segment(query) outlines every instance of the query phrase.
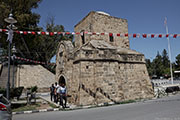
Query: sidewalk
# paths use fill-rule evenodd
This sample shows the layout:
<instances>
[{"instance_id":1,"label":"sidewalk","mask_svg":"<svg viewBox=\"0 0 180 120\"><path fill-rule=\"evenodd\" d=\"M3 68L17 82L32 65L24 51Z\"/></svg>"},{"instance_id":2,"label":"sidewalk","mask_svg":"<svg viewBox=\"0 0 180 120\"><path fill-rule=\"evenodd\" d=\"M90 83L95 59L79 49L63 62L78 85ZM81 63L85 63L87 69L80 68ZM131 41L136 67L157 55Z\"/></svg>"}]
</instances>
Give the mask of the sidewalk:
<instances>
[{"instance_id":1,"label":"sidewalk","mask_svg":"<svg viewBox=\"0 0 180 120\"><path fill-rule=\"evenodd\" d=\"M19 114L26 114L35 113L42 112L53 111L57 111L61 110L61 109L58 104L55 103L50 100L50 94L48 93L38 93L37 92L36 97L42 98L39 100L38 98L36 102L40 102L45 101L55 105L57 108L50 108L35 110L25 111L15 112L11 113L14 115ZM21 101L23 100L19 101L14 101L11 103L27 103L27 101L25 100ZM24 95L23 93L21 97L23 98L27 96L25 94Z\"/></svg>"},{"instance_id":2,"label":"sidewalk","mask_svg":"<svg viewBox=\"0 0 180 120\"><path fill-rule=\"evenodd\" d=\"M37 110L25 111L15 112L11 113L14 115L19 114L27 114L34 113L43 112L56 111L71 110L80 109L84 109L85 107L85 109L94 107L103 106L107 106L107 104L112 105L115 103L107 103L95 105L81 106L71 105L67 103L67 108L65 108L65 109L60 106L54 102L50 100L50 94L48 93L38 93L37 92L36 97L39 97L45 101L53 104L58 108L50 108ZM26 97L25 94L22 94L21 98L22 97ZM24 103L27 101L23 101Z\"/></svg>"},{"instance_id":3,"label":"sidewalk","mask_svg":"<svg viewBox=\"0 0 180 120\"><path fill-rule=\"evenodd\" d=\"M50 93L38 93L38 95L37 96L48 102L53 104L57 107L59 107L59 105L54 102L50 100Z\"/></svg>"}]
</instances>

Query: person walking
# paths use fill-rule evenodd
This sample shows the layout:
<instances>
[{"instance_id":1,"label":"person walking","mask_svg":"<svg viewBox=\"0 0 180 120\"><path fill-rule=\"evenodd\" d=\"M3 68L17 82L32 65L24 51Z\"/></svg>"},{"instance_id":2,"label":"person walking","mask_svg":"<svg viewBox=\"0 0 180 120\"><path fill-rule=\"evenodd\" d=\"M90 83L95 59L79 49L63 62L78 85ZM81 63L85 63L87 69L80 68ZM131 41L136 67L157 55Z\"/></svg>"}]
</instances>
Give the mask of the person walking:
<instances>
[{"instance_id":1,"label":"person walking","mask_svg":"<svg viewBox=\"0 0 180 120\"><path fill-rule=\"evenodd\" d=\"M50 88L50 98L52 102L54 98L54 92L55 88L53 83Z\"/></svg>"},{"instance_id":2,"label":"person walking","mask_svg":"<svg viewBox=\"0 0 180 120\"><path fill-rule=\"evenodd\" d=\"M61 107L66 108L67 98L67 91L66 87L64 83L62 83L62 85L58 88L57 92L60 98L60 106L63 106ZM63 105L63 99L65 103Z\"/></svg>"},{"instance_id":3,"label":"person walking","mask_svg":"<svg viewBox=\"0 0 180 120\"><path fill-rule=\"evenodd\" d=\"M53 87L55 87L54 94L54 102L57 103L58 103L58 96L57 91L59 87L60 86L56 83L58 82L55 82L55 86Z\"/></svg>"}]
</instances>

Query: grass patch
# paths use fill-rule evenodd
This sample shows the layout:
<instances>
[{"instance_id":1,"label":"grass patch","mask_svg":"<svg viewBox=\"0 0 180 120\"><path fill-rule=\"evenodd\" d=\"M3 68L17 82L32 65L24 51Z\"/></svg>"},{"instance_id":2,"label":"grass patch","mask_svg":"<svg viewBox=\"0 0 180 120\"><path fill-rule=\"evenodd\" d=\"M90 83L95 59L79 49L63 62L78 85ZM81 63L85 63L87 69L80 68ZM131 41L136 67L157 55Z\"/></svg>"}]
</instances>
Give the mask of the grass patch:
<instances>
[{"instance_id":1,"label":"grass patch","mask_svg":"<svg viewBox=\"0 0 180 120\"><path fill-rule=\"evenodd\" d=\"M137 102L134 100L126 100L128 101L123 101L116 104L125 104Z\"/></svg>"},{"instance_id":2,"label":"grass patch","mask_svg":"<svg viewBox=\"0 0 180 120\"><path fill-rule=\"evenodd\" d=\"M34 104L30 104L32 105L26 104L13 104L12 107L12 111L14 112L27 111L33 110L37 110L37 108L41 106L40 104L42 103L36 103Z\"/></svg>"},{"instance_id":3,"label":"grass patch","mask_svg":"<svg viewBox=\"0 0 180 120\"><path fill-rule=\"evenodd\" d=\"M19 98L18 102L19 101L27 101L27 97L23 97ZM36 100L41 99L40 97L36 97ZM12 101L15 100L17 99L12 99Z\"/></svg>"}]
</instances>

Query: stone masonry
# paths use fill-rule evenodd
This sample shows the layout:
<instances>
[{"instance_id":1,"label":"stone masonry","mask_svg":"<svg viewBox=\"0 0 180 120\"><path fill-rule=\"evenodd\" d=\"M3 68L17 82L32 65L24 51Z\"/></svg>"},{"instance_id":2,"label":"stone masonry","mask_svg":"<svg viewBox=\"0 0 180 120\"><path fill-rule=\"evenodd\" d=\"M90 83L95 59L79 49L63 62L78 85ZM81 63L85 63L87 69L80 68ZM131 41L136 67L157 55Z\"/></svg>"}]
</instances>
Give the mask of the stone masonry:
<instances>
[{"instance_id":1,"label":"stone masonry","mask_svg":"<svg viewBox=\"0 0 180 120\"><path fill-rule=\"evenodd\" d=\"M39 92L43 92L48 91L49 93L49 86L50 88L51 84L54 84L55 82L55 75L40 65L18 65L17 69L16 78L16 87L23 86L24 86L24 88L32 87L33 86L37 86Z\"/></svg>"},{"instance_id":2,"label":"stone masonry","mask_svg":"<svg viewBox=\"0 0 180 120\"><path fill-rule=\"evenodd\" d=\"M59 43L59 48L56 57L56 81L59 81L59 83L66 83L68 91L68 93L71 97L68 98L68 102L72 104L79 105L83 105L96 104L108 102L118 102L126 100L131 100L145 98L153 98L153 92L152 88L145 63L144 55L135 51L129 49L129 40L127 36L119 37L111 35L100 35L94 34L90 35L88 34L84 34L82 32L117 33L128 33L128 27L127 20L114 17L108 15L92 11L82 20L75 26L75 32L81 32L82 34L75 36L75 45L74 47L70 41L63 41Z\"/></svg>"}]
</instances>

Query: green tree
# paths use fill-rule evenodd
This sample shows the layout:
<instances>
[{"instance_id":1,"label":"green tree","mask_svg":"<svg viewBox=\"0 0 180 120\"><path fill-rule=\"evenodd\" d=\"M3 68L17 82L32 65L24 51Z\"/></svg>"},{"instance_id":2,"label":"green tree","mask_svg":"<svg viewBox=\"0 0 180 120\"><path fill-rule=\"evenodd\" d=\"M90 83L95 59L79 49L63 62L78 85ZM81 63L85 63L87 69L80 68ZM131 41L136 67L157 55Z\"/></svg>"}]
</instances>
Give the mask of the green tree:
<instances>
[{"instance_id":1,"label":"green tree","mask_svg":"<svg viewBox=\"0 0 180 120\"><path fill-rule=\"evenodd\" d=\"M14 25L18 27L18 30L25 31L44 31L55 32L53 31L63 32L65 31L63 26L61 25L55 25L54 22L54 17L49 17L49 18L46 24L45 30L42 29L44 28L38 27L38 24L40 19L40 15L37 14L32 12L32 9L34 9L38 7L41 0L0 0L0 28L5 28L8 24L4 22L4 18L8 18L9 13L13 12L14 17L18 22ZM60 40L72 40L73 36L71 35L55 35L51 36L45 35L33 35L27 34L29 35L18 34L14 34L13 40L13 44L15 44L18 53L16 55L20 57L24 57L29 59L47 62L49 62L51 58L55 55L57 47L58 44ZM8 43L7 41L6 43L7 35L4 33L0 33L0 38L1 36L0 42L2 46L2 48L7 49Z\"/></svg>"},{"instance_id":2,"label":"green tree","mask_svg":"<svg viewBox=\"0 0 180 120\"><path fill-rule=\"evenodd\" d=\"M37 58L39 58L41 60L47 61L49 62L51 58L55 55L56 55L57 47L60 41L63 40L68 40L72 41L73 37L72 35L65 35L59 34L61 35L46 36L42 36L39 38L41 42L39 42L38 47L37 46L35 50L34 48L35 53L37 53ZM46 31L51 32L65 32L64 26L62 25L55 25L54 21L54 17L52 15L50 18L49 16L46 24Z\"/></svg>"},{"instance_id":3,"label":"green tree","mask_svg":"<svg viewBox=\"0 0 180 120\"><path fill-rule=\"evenodd\" d=\"M7 18L10 13L13 13L14 16L13 17L18 21L15 25L17 26L19 30L27 30L25 31L34 30L39 30L38 26L36 25L39 23L40 15L37 14L32 12L32 9L37 8L41 0L0 0L0 28L7 28L5 27L9 24L4 21L4 18ZM0 42L3 43L4 46L7 46L6 37L3 36L6 36L3 32L2 38ZM18 42L16 41L20 41L19 37L17 37L16 34L13 40L18 46Z\"/></svg>"},{"instance_id":4,"label":"green tree","mask_svg":"<svg viewBox=\"0 0 180 120\"><path fill-rule=\"evenodd\" d=\"M170 63L167 51L166 50L165 48L162 53L162 63L165 68L169 67L169 63Z\"/></svg>"},{"instance_id":5,"label":"green tree","mask_svg":"<svg viewBox=\"0 0 180 120\"><path fill-rule=\"evenodd\" d=\"M179 53L176 57L175 63L176 69L176 70L180 70L180 55Z\"/></svg>"},{"instance_id":6,"label":"green tree","mask_svg":"<svg viewBox=\"0 0 180 120\"><path fill-rule=\"evenodd\" d=\"M163 69L162 56L158 53L160 52L158 52L155 59L154 59L152 63L153 73L154 75L161 76L163 75Z\"/></svg>"},{"instance_id":7,"label":"green tree","mask_svg":"<svg viewBox=\"0 0 180 120\"><path fill-rule=\"evenodd\" d=\"M163 71L163 75L170 75L170 67L169 69L170 65L170 62L167 51L164 49L162 53L162 57Z\"/></svg>"},{"instance_id":8,"label":"green tree","mask_svg":"<svg viewBox=\"0 0 180 120\"><path fill-rule=\"evenodd\" d=\"M37 14L32 12L32 8L33 9L37 8L41 0L17 0L0 0L0 28L2 28L6 29L6 26L9 24L5 22L4 19L7 18L10 13L13 13L14 16L13 16L18 22L14 25L19 28L18 29L18 30L27 31L33 31L42 30L36 25L39 23L40 15ZM22 57L33 58L33 57L31 54L31 48L37 47L35 46L37 45L31 44L36 42L38 38L38 36L28 35L25 36L25 35L14 34L13 41L13 43L14 45L15 43L18 54L18 56ZM7 49L8 43L6 40L7 39L7 35L4 33L0 33L1 38L0 41L2 48Z\"/></svg>"},{"instance_id":9,"label":"green tree","mask_svg":"<svg viewBox=\"0 0 180 120\"><path fill-rule=\"evenodd\" d=\"M153 74L153 71L152 64L150 60L151 59L145 59L147 68L149 75L150 76L154 75Z\"/></svg>"},{"instance_id":10,"label":"green tree","mask_svg":"<svg viewBox=\"0 0 180 120\"><path fill-rule=\"evenodd\" d=\"M60 41L64 40L68 40L72 41L73 37L73 35L69 35L63 34L65 35L59 34L61 35L45 36L40 36L39 38L41 42L38 42L36 49L34 49L34 53L36 53L36 57L38 57L35 59L39 59L41 61L45 61L50 62L51 58L55 55L56 55L57 48ZM52 16L51 16L46 19L48 19L46 23L46 31L51 32L65 32L64 26L62 25L55 25L54 21L54 17ZM51 71L51 72L55 73L55 66L50 64L43 66L45 67Z\"/></svg>"}]
</instances>

